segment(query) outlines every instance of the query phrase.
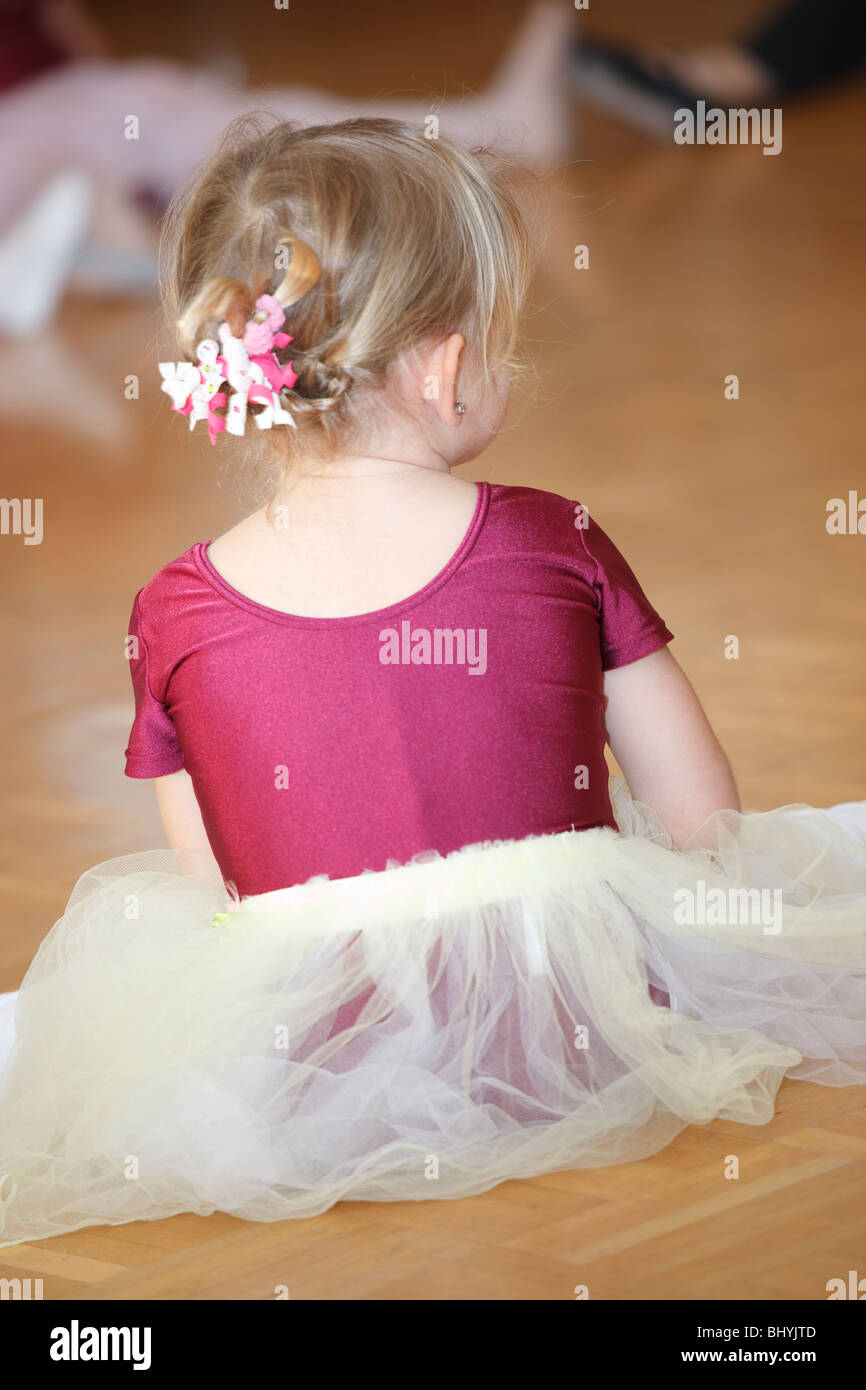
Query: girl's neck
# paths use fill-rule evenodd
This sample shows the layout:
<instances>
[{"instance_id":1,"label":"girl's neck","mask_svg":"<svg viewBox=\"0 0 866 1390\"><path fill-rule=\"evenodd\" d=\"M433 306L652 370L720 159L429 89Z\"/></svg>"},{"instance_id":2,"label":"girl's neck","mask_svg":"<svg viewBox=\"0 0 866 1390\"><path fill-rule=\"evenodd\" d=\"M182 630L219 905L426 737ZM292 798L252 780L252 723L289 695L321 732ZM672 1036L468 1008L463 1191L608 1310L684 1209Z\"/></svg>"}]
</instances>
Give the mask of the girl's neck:
<instances>
[{"instance_id":1,"label":"girl's neck","mask_svg":"<svg viewBox=\"0 0 866 1390\"><path fill-rule=\"evenodd\" d=\"M311 460L307 463L302 463L292 476L299 481L309 479L328 481L412 473L421 470L444 473L450 473L449 464L438 455L432 454L423 461L377 454L363 455L343 455L326 462Z\"/></svg>"},{"instance_id":2,"label":"girl's neck","mask_svg":"<svg viewBox=\"0 0 866 1390\"><path fill-rule=\"evenodd\" d=\"M303 458L287 477L287 486L293 491L300 484L314 488L322 484L334 484L359 479L400 474L430 477L431 473L448 474L456 458L448 458L437 440L424 431L408 426L404 418L396 419L384 410L382 416L365 441L366 450L340 452L331 459Z\"/></svg>"}]
</instances>

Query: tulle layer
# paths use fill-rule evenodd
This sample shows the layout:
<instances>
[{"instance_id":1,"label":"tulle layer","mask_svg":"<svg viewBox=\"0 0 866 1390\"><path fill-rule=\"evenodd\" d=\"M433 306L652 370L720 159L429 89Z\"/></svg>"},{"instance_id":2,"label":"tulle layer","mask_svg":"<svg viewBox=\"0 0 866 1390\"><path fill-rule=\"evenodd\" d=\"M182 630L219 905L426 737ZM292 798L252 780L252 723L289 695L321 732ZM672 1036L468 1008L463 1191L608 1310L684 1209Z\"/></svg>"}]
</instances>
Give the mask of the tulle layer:
<instances>
[{"instance_id":1,"label":"tulle layer","mask_svg":"<svg viewBox=\"0 0 866 1390\"><path fill-rule=\"evenodd\" d=\"M0 1245L89 1226L218 1209L261 1221L315 1215L341 1199L414 1200L476 1194L508 1178L637 1160L661 1148L686 1126L722 1118L755 1125L771 1119L777 1088L785 1074L837 1085L866 1081L866 804L827 813L802 807L761 814L716 816L700 847L674 853L659 822L620 786L614 795L620 834L606 828L479 846L346 880L323 879L227 905L222 885L196 875L169 853L154 852L103 863L80 879L64 915L43 942L18 997L0 1079Z\"/></svg>"}]
</instances>

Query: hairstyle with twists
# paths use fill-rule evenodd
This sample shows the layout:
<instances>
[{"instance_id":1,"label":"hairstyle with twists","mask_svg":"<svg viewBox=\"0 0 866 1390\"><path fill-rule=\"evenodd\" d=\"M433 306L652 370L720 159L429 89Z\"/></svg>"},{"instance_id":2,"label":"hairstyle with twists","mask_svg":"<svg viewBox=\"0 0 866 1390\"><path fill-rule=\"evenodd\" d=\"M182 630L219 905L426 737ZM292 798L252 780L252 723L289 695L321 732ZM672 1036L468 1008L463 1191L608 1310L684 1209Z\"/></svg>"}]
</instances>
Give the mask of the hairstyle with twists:
<instances>
[{"instance_id":1,"label":"hairstyle with twists","mask_svg":"<svg viewBox=\"0 0 866 1390\"><path fill-rule=\"evenodd\" d=\"M307 454L330 458L363 425L365 412L388 383L388 370L414 349L432 344L455 331L465 335L468 358L484 373L517 368L518 321L530 272L529 239L513 167L486 151L469 152L446 138L428 139L422 130L392 119L362 118L305 128L256 115L233 122L213 154L174 199L164 225L162 251L164 299L186 355L224 320L239 337L259 295L267 291L287 310L286 330L294 339L278 360L291 360L299 379L280 396L298 428L279 431L291 458Z\"/></svg>"}]
</instances>

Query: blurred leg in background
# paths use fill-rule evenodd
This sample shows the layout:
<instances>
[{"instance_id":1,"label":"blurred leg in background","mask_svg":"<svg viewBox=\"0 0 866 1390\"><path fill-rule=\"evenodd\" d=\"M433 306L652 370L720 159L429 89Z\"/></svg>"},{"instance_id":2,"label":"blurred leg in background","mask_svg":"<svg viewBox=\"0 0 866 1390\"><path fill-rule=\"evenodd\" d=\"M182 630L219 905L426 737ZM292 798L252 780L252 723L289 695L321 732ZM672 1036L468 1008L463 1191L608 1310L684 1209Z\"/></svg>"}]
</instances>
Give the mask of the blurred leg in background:
<instances>
[{"instance_id":1,"label":"blurred leg in background","mask_svg":"<svg viewBox=\"0 0 866 1390\"><path fill-rule=\"evenodd\" d=\"M861 68L866 60L866 7L863 0L793 0L774 7L756 30L737 39L687 49L679 53L649 48L634 49L597 43L575 44L572 54L572 85L577 95L651 133L670 134L674 111L684 108L694 109L698 100L723 106L764 102L802 95L845 77Z\"/></svg>"},{"instance_id":2,"label":"blurred leg in background","mask_svg":"<svg viewBox=\"0 0 866 1390\"><path fill-rule=\"evenodd\" d=\"M13 8L21 56L18 79L0 91L0 155L5 175L0 187L0 332L19 337L35 334L51 320L59 295L71 277L90 290L151 292L155 284L155 230L136 202L144 195L157 207L164 205L231 120L247 111L262 111L304 124L333 121L360 114L356 103L302 86L244 92L211 71L159 60L118 62L85 56L69 61L46 52L41 66L27 68L22 26L33 31L33 10L15 4ZM371 103L365 113L395 117L434 131L433 116L444 133L465 144L494 144L536 167L550 167L566 153L565 67L572 12L563 4L536 3L529 9L492 84L482 93L453 104L414 95Z\"/></svg>"}]
</instances>

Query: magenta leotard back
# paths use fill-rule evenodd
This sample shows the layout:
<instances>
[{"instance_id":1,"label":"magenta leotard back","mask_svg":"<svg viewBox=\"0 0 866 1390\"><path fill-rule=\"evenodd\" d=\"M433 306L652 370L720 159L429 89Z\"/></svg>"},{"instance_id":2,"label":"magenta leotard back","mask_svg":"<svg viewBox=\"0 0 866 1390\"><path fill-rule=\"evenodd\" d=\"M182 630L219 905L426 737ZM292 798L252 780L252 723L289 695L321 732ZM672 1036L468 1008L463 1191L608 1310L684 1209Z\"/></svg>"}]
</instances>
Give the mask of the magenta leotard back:
<instances>
[{"instance_id":1,"label":"magenta leotard back","mask_svg":"<svg viewBox=\"0 0 866 1390\"><path fill-rule=\"evenodd\" d=\"M483 841L613 824L605 759L603 672L657 651L672 637L613 543L577 503L537 489L481 483L472 524L448 565L419 592L378 612L342 618L308 618L266 608L235 591L209 562L206 544L198 544L160 571L135 597L129 650L137 710L127 753L127 775L149 779L188 769L220 870L242 895L277 889L322 873L338 878L404 861L430 848L442 853Z\"/></svg>"}]
</instances>

